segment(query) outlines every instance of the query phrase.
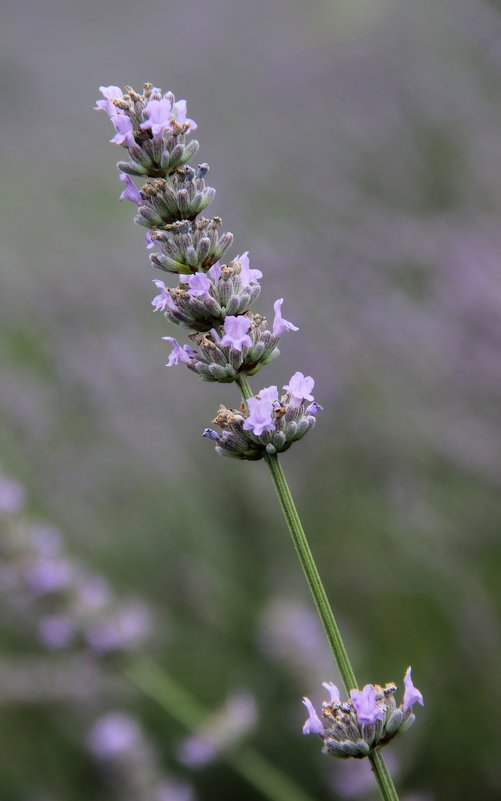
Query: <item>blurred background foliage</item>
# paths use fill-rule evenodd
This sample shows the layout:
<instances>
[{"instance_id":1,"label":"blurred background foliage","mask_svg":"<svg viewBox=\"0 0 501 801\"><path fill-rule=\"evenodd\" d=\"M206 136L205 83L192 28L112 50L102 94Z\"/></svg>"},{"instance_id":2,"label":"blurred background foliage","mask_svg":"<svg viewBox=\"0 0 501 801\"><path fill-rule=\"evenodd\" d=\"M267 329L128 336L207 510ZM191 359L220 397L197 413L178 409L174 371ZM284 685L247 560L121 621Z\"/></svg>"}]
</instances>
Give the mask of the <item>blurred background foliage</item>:
<instances>
[{"instance_id":1,"label":"blurred background foliage","mask_svg":"<svg viewBox=\"0 0 501 801\"><path fill-rule=\"evenodd\" d=\"M319 755L316 742L300 736L303 693L320 700L319 681L337 678L309 614L310 602L264 465L220 460L200 435L221 403L237 403L235 387L203 384L182 368L165 369L166 348L160 337L175 332L150 306L155 275L147 263L141 230L132 224L132 207L119 204L114 161L122 155L107 142L113 133L105 116L92 113L98 85L152 82L186 99L217 196L211 209L236 236L233 256L246 250L265 274L259 309L269 314L275 297L286 297L286 316L302 329L282 342L282 358L264 371L261 382L283 384L296 369L313 375L324 411L315 432L282 459L361 681L400 680L409 662L426 702L414 729L387 749L403 798L422 801L500 798L499 672L501 411L501 15L498 3L481 0L313 0L173 2L3 0L1 11L0 88L2 119L0 158L1 313L0 458L4 471L26 485L32 515L60 526L68 550L111 581L116 591L144 597L154 609L158 632L148 651L211 707L218 707L231 689L253 692L261 717L251 743L318 799L373 797L349 768ZM43 651L30 634L13 628L6 612L0 664L0 699L2 703L0 795L4 801L101 801L113 792L87 753L81 734L97 707L129 706L143 723L166 770L177 769L175 753L183 730L149 702L113 684L95 700L9 696L9 673L29 670L34 677ZM196 773L180 767L202 800L261 797L225 766L217 763Z\"/></svg>"}]
</instances>

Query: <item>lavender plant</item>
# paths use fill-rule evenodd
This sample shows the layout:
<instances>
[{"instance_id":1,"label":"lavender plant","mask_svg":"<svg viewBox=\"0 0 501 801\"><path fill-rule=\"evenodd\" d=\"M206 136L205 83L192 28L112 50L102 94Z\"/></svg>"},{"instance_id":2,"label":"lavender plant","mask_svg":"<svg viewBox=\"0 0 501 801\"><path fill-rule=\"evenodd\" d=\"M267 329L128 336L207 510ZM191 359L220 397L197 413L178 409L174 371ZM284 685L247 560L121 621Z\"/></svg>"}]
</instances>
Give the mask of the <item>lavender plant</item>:
<instances>
[{"instance_id":1,"label":"lavender plant","mask_svg":"<svg viewBox=\"0 0 501 801\"><path fill-rule=\"evenodd\" d=\"M214 198L215 190L204 183L210 167L205 162L195 169L187 165L200 148L196 140L185 141L197 124L187 117L186 100L176 101L174 96L146 83L142 95L127 86L124 93L116 86L100 87L102 97L95 107L106 112L116 131L111 141L126 149L129 159L117 162L124 189L119 199L131 201L137 208L135 221L147 229L146 248L158 248L149 255L153 267L178 276L177 286L168 286L160 279L153 280L159 292L152 301L153 308L174 323L188 329L187 343L181 344L172 336L162 337L172 345L166 366L183 364L205 381L237 384L243 398L237 409L221 405L213 422L217 429L205 428L203 436L214 442L218 454L244 460L266 460L292 539L349 698L343 701L335 684L324 682L331 699L322 705L322 721L308 698L303 699L309 715L302 732L317 734L323 741L323 752L342 758L368 758L384 801L397 801L397 792L379 749L414 722L413 705L424 701L420 692L413 686L409 667L404 678L405 691L402 703L398 707L394 698L396 684L367 684L360 690L278 457L312 429L322 408L313 398L314 379L297 370L280 393L276 384L265 387L254 394L248 379L278 356L281 335L299 329L282 316L283 297L275 300L273 323L250 309L260 294L261 271L251 267L247 251L225 264L220 261L231 245L234 237L229 233L218 234L222 219L198 217ZM139 189L129 176L147 177Z\"/></svg>"}]
</instances>

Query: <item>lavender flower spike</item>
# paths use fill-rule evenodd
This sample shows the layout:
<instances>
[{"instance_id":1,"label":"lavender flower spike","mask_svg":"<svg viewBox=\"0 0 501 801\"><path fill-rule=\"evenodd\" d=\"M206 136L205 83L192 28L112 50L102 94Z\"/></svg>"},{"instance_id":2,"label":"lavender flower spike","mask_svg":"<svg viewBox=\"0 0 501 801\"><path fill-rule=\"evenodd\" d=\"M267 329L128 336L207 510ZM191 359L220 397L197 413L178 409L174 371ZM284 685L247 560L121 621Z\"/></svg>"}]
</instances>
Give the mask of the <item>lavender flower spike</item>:
<instances>
[{"instance_id":1,"label":"lavender flower spike","mask_svg":"<svg viewBox=\"0 0 501 801\"><path fill-rule=\"evenodd\" d=\"M405 693L404 692L403 706L405 710L409 710L416 703L424 705L423 697L420 691L414 687L411 676L411 667L408 667L404 677Z\"/></svg>"},{"instance_id":2,"label":"lavender flower spike","mask_svg":"<svg viewBox=\"0 0 501 801\"><path fill-rule=\"evenodd\" d=\"M181 363L189 364L191 358L194 354L194 352L189 346L185 345L181 347L175 338L166 336L161 338L171 343L173 349L172 350L167 363L166 366L172 366Z\"/></svg>"},{"instance_id":3,"label":"lavender flower spike","mask_svg":"<svg viewBox=\"0 0 501 801\"><path fill-rule=\"evenodd\" d=\"M314 733L324 737L324 728L309 698L304 697L302 702L310 715L303 725L303 734L305 735Z\"/></svg>"},{"instance_id":4,"label":"lavender flower spike","mask_svg":"<svg viewBox=\"0 0 501 801\"><path fill-rule=\"evenodd\" d=\"M250 347L252 343L250 338L247 333L251 324L249 317L241 316L227 316L224 323L224 335L221 341L221 345L231 347L240 352L244 346Z\"/></svg>"},{"instance_id":5,"label":"lavender flower spike","mask_svg":"<svg viewBox=\"0 0 501 801\"><path fill-rule=\"evenodd\" d=\"M384 716L384 712L377 703L376 696L375 686L369 684L364 686L363 690L351 690L350 695L357 714L358 719L361 724L370 724L374 723L378 720L383 720Z\"/></svg>"},{"instance_id":6,"label":"lavender flower spike","mask_svg":"<svg viewBox=\"0 0 501 801\"><path fill-rule=\"evenodd\" d=\"M281 314L281 307L283 303L283 298L275 300L274 307L275 315L273 325L273 332L274 336L279 336L288 331L299 331L298 327L283 318Z\"/></svg>"},{"instance_id":7,"label":"lavender flower spike","mask_svg":"<svg viewBox=\"0 0 501 801\"><path fill-rule=\"evenodd\" d=\"M273 411L273 405L271 401L266 399L250 398L247 401L249 412L248 418L243 422L243 430L252 430L255 435L259 436L266 431L274 431L276 427L272 417Z\"/></svg>"}]
</instances>

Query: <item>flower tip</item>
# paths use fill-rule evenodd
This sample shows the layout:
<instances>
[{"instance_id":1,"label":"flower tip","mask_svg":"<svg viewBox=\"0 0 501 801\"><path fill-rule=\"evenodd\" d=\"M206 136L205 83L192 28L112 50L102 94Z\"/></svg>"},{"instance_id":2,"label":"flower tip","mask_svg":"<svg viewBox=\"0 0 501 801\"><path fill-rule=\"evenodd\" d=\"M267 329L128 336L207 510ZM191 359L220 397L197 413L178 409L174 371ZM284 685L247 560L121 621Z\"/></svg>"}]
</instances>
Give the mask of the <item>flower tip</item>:
<instances>
[{"instance_id":1,"label":"flower tip","mask_svg":"<svg viewBox=\"0 0 501 801\"><path fill-rule=\"evenodd\" d=\"M303 697L302 702L309 714L308 718L304 723L302 731L304 735L315 733L324 736L324 728L309 698L307 697Z\"/></svg>"},{"instance_id":2,"label":"flower tip","mask_svg":"<svg viewBox=\"0 0 501 801\"><path fill-rule=\"evenodd\" d=\"M409 665L404 677L404 684L405 688L403 704L406 710L411 708L414 703L418 703L424 707L424 700L421 693L413 684L411 676L411 668Z\"/></svg>"}]
</instances>

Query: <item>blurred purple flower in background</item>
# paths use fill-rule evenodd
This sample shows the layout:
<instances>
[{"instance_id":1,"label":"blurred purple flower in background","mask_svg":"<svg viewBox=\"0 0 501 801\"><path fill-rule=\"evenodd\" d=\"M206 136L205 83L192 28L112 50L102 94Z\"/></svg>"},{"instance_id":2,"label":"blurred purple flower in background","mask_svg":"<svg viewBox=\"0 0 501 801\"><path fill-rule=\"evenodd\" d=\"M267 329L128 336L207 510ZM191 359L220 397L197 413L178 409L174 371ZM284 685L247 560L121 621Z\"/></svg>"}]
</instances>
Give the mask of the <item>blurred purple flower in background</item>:
<instances>
[{"instance_id":1,"label":"blurred purple flower in background","mask_svg":"<svg viewBox=\"0 0 501 801\"><path fill-rule=\"evenodd\" d=\"M99 719L94 725L88 735L88 745L92 752L98 757L103 759L132 757L133 759L142 744L142 736L140 727L134 718L123 713L117 712L111 712Z\"/></svg>"},{"instance_id":2,"label":"blurred purple flower in background","mask_svg":"<svg viewBox=\"0 0 501 801\"><path fill-rule=\"evenodd\" d=\"M208 719L203 722L198 732L188 737L179 745L177 752L179 760L184 764L195 769L199 769L207 765L224 754L228 748L235 749L241 741L252 732L257 723L257 709L254 697L248 693L239 692L230 696L220 710L210 715Z\"/></svg>"}]
</instances>

